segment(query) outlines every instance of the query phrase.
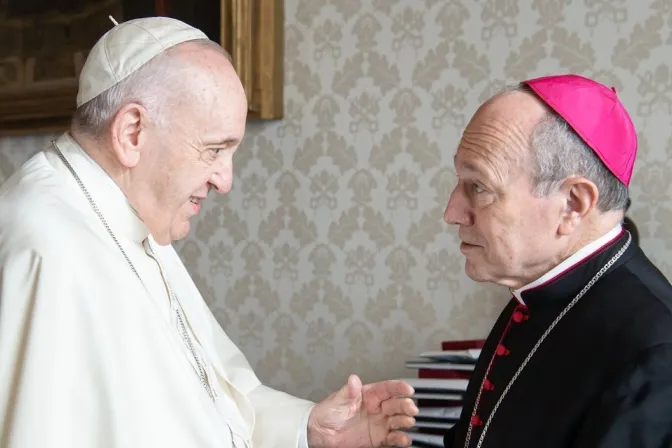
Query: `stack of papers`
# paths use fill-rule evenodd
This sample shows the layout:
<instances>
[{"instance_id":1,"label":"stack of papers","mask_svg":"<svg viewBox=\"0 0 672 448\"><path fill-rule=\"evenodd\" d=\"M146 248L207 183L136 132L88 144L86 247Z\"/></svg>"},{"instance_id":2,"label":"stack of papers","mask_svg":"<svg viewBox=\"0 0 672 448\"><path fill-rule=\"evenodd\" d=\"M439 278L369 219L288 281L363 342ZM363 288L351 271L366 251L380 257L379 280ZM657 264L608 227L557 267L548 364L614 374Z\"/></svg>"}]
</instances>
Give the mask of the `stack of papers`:
<instances>
[{"instance_id":1,"label":"stack of papers","mask_svg":"<svg viewBox=\"0 0 672 448\"><path fill-rule=\"evenodd\" d=\"M416 425L409 434L413 440L413 447L438 447L443 448L443 435L458 422L462 411L463 399L472 373L479 358L484 340L472 340L470 341L443 341L442 346L443 350L424 352L406 362L406 367L410 369L417 369L417 377L402 379L415 388L414 398L418 405L419 413L416 417Z\"/></svg>"}]
</instances>

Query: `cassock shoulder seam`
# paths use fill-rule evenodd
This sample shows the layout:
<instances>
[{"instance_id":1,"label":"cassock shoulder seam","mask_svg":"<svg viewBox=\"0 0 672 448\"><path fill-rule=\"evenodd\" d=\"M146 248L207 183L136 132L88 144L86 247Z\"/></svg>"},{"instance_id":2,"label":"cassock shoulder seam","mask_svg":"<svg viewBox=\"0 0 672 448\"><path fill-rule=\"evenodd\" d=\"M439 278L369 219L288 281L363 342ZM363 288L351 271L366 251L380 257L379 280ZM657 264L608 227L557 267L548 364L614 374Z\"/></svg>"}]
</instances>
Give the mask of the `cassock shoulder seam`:
<instances>
[{"instance_id":1,"label":"cassock shoulder seam","mask_svg":"<svg viewBox=\"0 0 672 448\"><path fill-rule=\"evenodd\" d=\"M661 356L664 359L669 359L670 362L660 363L667 368L664 370L672 373L672 342L662 342L642 349L636 352L629 358L618 368L615 370L617 378L622 378L623 375L634 370L642 365L642 362L651 360Z\"/></svg>"},{"instance_id":2,"label":"cassock shoulder seam","mask_svg":"<svg viewBox=\"0 0 672 448\"><path fill-rule=\"evenodd\" d=\"M639 287L646 291L652 297L665 306L672 319L672 286L664 276L650 261L642 251L641 256L634 256L626 263L621 267L627 272L631 280L637 282ZM660 283L645 282L641 278L648 275L650 278L651 274L643 271L647 268L653 271ZM613 271L618 272L619 268Z\"/></svg>"}]
</instances>

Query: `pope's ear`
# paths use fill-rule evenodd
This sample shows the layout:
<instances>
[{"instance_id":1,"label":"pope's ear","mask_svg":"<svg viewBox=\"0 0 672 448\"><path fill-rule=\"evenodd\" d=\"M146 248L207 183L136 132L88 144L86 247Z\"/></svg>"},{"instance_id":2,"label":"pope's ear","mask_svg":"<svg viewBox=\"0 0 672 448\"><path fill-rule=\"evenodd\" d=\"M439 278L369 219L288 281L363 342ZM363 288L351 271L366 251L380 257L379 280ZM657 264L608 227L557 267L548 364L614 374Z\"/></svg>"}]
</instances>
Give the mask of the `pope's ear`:
<instances>
[{"instance_id":1,"label":"pope's ear","mask_svg":"<svg viewBox=\"0 0 672 448\"><path fill-rule=\"evenodd\" d=\"M132 168L139 162L143 146L147 140L148 127L149 121L147 110L142 105L135 103L129 103L118 110L113 119L110 126L110 133L112 146L114 153L121 165L127 168Z\"/></svg>"},{"instance_id":2,"label":"pope's ear","mask_svg":"<svg viewBox=\"0 0 672 448\"><path fill-rule=\"evenodd\" d=\"M560 226L560 233L564 235L571 234L589 214L596 209L599 196L599 191L594 183L580 176L575 176L567 179L562 185L560 189L560 193L563 201L563 209Z\"/></svg>"}]
</instances>

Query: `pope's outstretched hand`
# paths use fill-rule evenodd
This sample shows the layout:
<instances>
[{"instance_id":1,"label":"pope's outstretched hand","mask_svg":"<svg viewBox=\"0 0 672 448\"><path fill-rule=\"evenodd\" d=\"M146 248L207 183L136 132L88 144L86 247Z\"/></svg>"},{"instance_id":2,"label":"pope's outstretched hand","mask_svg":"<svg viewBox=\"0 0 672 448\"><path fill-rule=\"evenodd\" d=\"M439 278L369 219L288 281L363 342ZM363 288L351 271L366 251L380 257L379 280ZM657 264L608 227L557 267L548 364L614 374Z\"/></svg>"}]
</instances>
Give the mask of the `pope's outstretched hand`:
<instances>
[{"instance_id":1,"label":"pope's outstretched hand","mask_svg":"<svg viewBox=\"0 0 672 448\"><path fill-rule=\"evenodd\" d=\"M308 427L308 444L310 448L375 448L387 446L400 447L407 447L411 445L411 439L403 430L414 426L418 408L411 398L415 390L407 383L399 380L392 380L363 385L358 376L352 374L343 387L315 406L310 415Z\"/></svg>"}]
</instances>

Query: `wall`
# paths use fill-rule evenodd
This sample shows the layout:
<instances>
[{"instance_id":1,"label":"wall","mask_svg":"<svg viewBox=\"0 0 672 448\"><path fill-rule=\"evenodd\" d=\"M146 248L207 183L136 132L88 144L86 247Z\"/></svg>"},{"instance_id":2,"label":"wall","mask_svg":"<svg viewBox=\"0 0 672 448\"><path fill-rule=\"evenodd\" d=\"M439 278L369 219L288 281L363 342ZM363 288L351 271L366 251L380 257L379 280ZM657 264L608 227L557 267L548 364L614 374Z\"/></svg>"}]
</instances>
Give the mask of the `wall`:
<instances>
[{"instance_id":1,"label":"wall","mask_svg":"<svg viewBox=\"0 0 672 448\"><path fill-rule=\"evenodd\" d=\"M641 151L633 186L633 216L640 228L644 248L668 276L672 273L672 261L667 254L672 242L672 203L668 197L672 175L672 76L669 56L672 49L672 3L665 0L527 0L407 0L403 1L375 0L286 0L286 119L276 123L252 124L236 159L234 188L228 196L212 200L203 210L190 236L177 247L220 323L246 353L264 382L300 395L319 399L340 386L351 371L369 380L410 375L403 367L404 358L423 350L437 349L442 338L483 337L509 295L504 289L475 284L465 276L455 232L441 220L452 183L451 160L462 129L478 105L502 84L554 72L578 72L617 87L640 132ZM51 136L0 139L0 179L5 178Z\"/></svg>"}]
</instances>

